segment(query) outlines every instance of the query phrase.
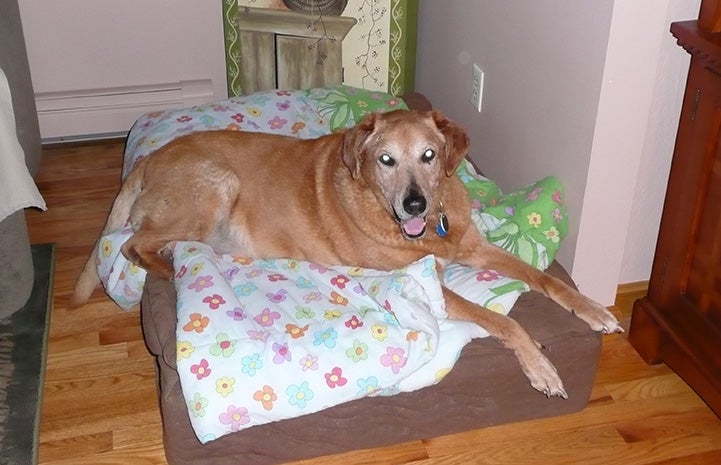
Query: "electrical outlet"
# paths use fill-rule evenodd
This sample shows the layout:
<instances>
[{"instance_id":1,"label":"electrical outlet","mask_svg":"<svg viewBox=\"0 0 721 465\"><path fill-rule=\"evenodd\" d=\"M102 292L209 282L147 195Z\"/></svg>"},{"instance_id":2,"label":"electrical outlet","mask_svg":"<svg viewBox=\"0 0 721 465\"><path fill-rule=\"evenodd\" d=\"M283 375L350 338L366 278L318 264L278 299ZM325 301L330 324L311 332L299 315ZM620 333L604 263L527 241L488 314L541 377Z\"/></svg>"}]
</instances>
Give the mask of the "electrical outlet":
<instances>
[{"instance_id":1,"label":"electrical outlet","mask_svg":"<svg viewBox=\"0 0 721 465\"><path fill-rule=\"evenodd\" d=\"M471 97L470 102L478 112L481 112L482 104L482 99L484 83L484 72L479 68L477 64L473 64L473 73L472 80Z\"/></svg>"}]
</instances>

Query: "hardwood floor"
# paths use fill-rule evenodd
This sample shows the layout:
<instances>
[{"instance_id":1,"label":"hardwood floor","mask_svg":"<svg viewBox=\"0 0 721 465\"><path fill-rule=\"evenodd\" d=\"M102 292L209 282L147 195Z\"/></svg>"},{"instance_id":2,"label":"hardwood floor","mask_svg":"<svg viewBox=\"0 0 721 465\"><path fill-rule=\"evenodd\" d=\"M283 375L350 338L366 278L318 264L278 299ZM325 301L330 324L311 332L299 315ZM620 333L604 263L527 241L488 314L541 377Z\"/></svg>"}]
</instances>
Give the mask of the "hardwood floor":
<instances>
[{"instance_id":1,"label":"hardwood floor","mask_svg":"<svg viewBox=\"0 0 721 465\"><path fill-rule=\"evenodd\" d=\"M100 230L118 187L123 143L114 141L84 145L47 148L37 182L49 206L48 212L27 212L32 243L54 242L58 247L40 436L39 463L43 465L146 465L165 464L157 399L155 365L144 345L137 311L123 312L98 290L87 307L71 310L66 306L75 278ZM665 366L645 366L623 335L605 336L601 361L590 404L584 411L566 416L500 426L379 449L353 452L300 462L304 464L463 464L472 463L505 464L699 464L721 463L721 423L688 386ZM623 315L627 329L628 312Z\"/></svg>"}]
</instances>

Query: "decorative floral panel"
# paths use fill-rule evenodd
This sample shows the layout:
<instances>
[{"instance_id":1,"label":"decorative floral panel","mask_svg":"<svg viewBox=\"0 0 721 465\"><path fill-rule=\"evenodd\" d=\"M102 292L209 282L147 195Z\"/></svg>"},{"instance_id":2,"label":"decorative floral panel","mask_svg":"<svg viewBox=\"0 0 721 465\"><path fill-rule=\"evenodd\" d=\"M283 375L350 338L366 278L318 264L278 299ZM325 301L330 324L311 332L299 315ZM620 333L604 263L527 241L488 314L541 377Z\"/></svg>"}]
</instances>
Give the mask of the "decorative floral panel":
<instances>
[{"instance_id":1,"label":"decorative floral panel","mask_svg":"<svg viewBox=\"0 0 721 465\"><path fill-rule=\"evenodd\" d=\"M413 90L415 69L417 2L413 0L348 0L342 15L356 18L357 22L343 41L344 84L367 89L385 91L397 96ZM223 0L226 57L229 96L242 94L242 82L240 82L240 59L238 37L235 18L237 14L242 14L245 7L287 9L282 0ZM309 27L322 27L322 22L316 21L317 15L309 14Z\"/></svg>"}]
</instances>

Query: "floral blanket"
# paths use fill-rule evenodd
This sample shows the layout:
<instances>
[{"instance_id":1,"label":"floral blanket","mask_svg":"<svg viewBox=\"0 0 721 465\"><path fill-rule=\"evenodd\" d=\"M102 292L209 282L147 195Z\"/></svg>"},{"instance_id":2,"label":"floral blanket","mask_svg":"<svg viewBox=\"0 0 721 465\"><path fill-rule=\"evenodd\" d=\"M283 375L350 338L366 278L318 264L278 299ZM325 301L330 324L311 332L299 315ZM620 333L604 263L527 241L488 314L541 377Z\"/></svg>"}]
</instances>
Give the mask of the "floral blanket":
<instances>
[{"instance_id":1,"label":"floral blanket","mask_svg":"<svg viewBox=\"0 0 721 465\"><path fill-rule=\"evenodd\" d=\"M310 413L366 395L388 395L418 389L438 382L451 369L463 346L472 338L488 336L485 331L470 323L447 320L434 259L431 255L403 269L387 272L349 267L326 268L296 260L252 260L242 257L215 254L207 245L191 242L173 243L177 308L178 372L194 431L202 443L247 427ZM387 94L342 87L301 91L273 91L230 99L210 105L146 115L137 122L129 135L124 162L125 174L142 157L180 135L199 130L230 129L270 132L301 137L315 137L339 128L352 126L369 111L385 111L406 107L403 102ZM490 181L477 174L469 163L463 162L457 172L473 199L472 219L479 229L493 242L513 252L540 269L546 269L567 229L561 185L552 177L506 196ZM98 271L108 294L125 310L139 303L146 272L126 261L118 250L133 233L127 226L100 239ZM527 286L488 270L475 270L451 264L441 277L445 285L472 301L506 314Z\"/></svg>"}]
</instances>

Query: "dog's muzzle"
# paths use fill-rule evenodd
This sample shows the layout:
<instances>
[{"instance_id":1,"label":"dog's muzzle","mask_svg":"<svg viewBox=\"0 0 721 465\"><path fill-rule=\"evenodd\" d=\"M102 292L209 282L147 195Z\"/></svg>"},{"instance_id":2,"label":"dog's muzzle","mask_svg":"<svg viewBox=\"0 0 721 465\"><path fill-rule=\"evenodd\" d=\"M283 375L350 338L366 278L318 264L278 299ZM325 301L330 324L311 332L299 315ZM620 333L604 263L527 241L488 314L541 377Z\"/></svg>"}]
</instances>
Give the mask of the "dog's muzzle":
<instances>
[{"instance_id":1,"label":"dog's muzzle","mask_svg":"<svg viewBox=\"0 0 721 465\"><path fill-rule=\"evenodd\" d=\"M394 213L403 233L406 238L413 239L420 238L425 234L426 226L425 211L426 213L427 202L424 196L415 189L411 189L407 196L403 199L403 210L406 215L411 215L407 218L402 218L394 209Z\"/></svg>"}]
</instances>

